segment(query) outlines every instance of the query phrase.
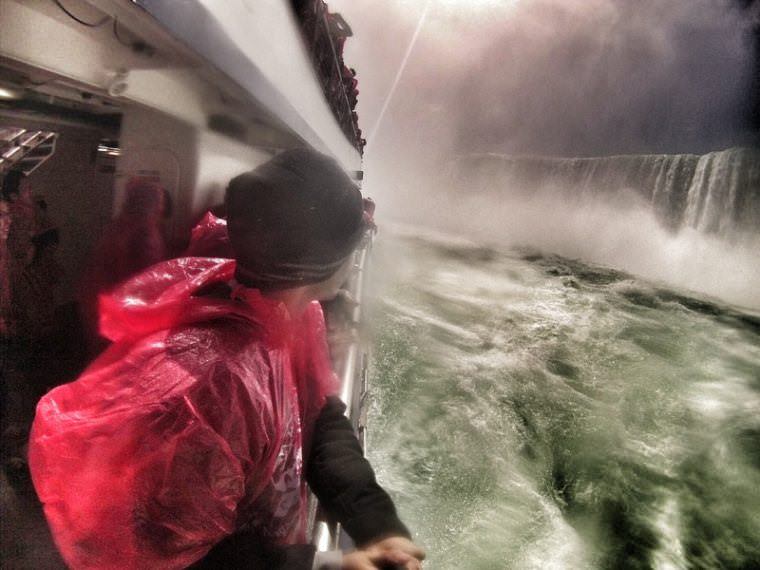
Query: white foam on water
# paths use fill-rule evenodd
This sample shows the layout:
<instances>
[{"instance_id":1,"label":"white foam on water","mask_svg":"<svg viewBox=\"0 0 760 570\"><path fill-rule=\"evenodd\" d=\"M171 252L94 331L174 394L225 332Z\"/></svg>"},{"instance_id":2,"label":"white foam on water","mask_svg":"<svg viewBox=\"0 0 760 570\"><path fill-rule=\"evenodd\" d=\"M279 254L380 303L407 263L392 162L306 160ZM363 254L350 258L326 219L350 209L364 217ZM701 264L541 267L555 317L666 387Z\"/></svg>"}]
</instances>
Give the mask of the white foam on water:
<instances>
[{"instance_id":1,"label":"white foam on water","mask_svg":"<svg viewBox=\"0 0 760 570\"><path fill-rule=\"evenodd\" d=\"M552 189L543 189L528 194L499 195L498 191L485 193L437 194L435 200L442 205L419 223L430 229L439 236L457 234L481 243L497 244L501 247L528 246L550 253L597 263L631 272L643 278L715 297L738 306L760 310L760 235L747 235L732 241L688 227L674 233L663 227L649 206L632 196L617 204L614 198L599 201L559 198ZM423 196L412 196L409 200L425 202L430 199Z\"/></svg>"},{"instance_id":2,"label":"white foam on water","mask_svg":"<svg viewBox=\"0 0 760 570\"><path fill-rule=\"evenodd\" d=\"M750 416L760 414L760 397L757 391L748 386L742 379L726 377L718 381L704 381L693 384L692 390L686 395L685 400L691 408L702 417L703 421L709 421L716 425L733 417L742 412Z\"/></svg>"},{"instance_id":3,"label":"white foam on water","mask_svg":"<svg viewBox=\"0 0 760 570\"><path fill-rule=\"evenodd\" d=\"M654 526L659 532L659 548L653 553L652 562L655 570L686 570L689 566L686 559L684 548L681 538L681 529L679 507L675 497L670 497L662 504L657 517L654 522Z\"/></svg>"},{"instance_id":4,"label":"white foam on water","mask_svg":"<svg viewBox=\"0 0 760 570\"><path fill-rule=\"evenodd\" d=\"M567 570L574 569L581 570L589 567L590 562L588 550L582 538L574 528L567 523L559 509L541 496L541 508L547 515L549 522L543 534L529 545L518 555L514 565L514 569L523 568L530 570Z\"/></svg>"},{"instance_id":5,"label":"white foam on water","mask_svg":"<svg viewBox=\"0 0 760 570\"><path fill-rule=\"evenodd\" d=\"M480 340L478 335L463 327L455 325L444 320L433 316L417 308L397 303L391 300L385 300L385 303L400 314L413 320L417 323L421 323L444 331L452 335L471 342L477 342Z\"/></svg>"},{"instance_id":6,"label":"white foam on water","mask_svg":"<svg viewBox=\"0 0 760 570\"><path fill-rule=\"evenodd\" d=\"M372 453L381 481L392 489L410 526L422 529L421 538L431 553L431 567L444 570L467 567L480 570L591 569L609 558L620 562L627 541L636 540L635 525L642 524L658 538L658 546L641 554L662 570L685 568L685 540L694 525L678 501L701 501L682 485L683 469L705 453L719 465L744 465L729 434L759 415L760 399L752 384L753 363L760 362L760 349L731 313L714 318L676 303L656 303L651 307L627 301L626 293L657 294L657 288L634 279L614 284L581 283L580 289L564 287L562 275L547 275L555 260L548 258L535 263L496 252L481 259L469 255L469 241L445 251L416 237L406 242L416 262L397 258L404 279L382 303L401 334L390 334L395 351L399 337L413 346L400 365L421 364L418 379L391 375L388 389L400 410ZM609 544L600 543L594 506L607 498L633 509L631 534ZM559 464L570 478L569 499L581 506L574 517L566 516L563 498L554 497L551 469L567 446L589 456ZM631 489L663 497L658 505L639 504ZM556 268L572 271L596 270L558 258ZM555 360L570 366L571 374L556 373L550 364ZM659 484L661 477L670 477L674 487ZM721 483L729 475L715 473Z\"/></svg>"}]
</instances>

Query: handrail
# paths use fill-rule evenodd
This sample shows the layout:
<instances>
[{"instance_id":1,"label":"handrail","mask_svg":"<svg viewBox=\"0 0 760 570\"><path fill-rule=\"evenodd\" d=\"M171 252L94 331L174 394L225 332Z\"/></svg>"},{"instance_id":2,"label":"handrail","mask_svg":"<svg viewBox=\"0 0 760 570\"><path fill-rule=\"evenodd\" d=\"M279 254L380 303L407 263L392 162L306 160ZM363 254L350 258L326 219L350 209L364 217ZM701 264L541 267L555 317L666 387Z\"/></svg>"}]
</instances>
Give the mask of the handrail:
<instances>
[{"instance_id":1,"label":"handrail","mask_svg":"<svg viewBox=\"0 0 760 570\"><path fill-rule=\"evenodd\" d=\"M332 62L339 88L339 92L342 97L344 105L344 109L347 113L347 119L349 123L353 137L353 141L356 146L360 142L356 125L352 119L352 111L351 106L343 79L341 58L339 58L330 32L329 23L327 19L327 13L323 12L321 20L325 32L333 55ZM359 147L360 152L363 150Z\"/></svg>"},{"instance_id":2,"label":"handrail","mask_svg":"<svg viewBox=\"0 0 760 570\"><path fill-rule=\"evenodd\" d=\"M353 308L346 332L351 335L351 340L340 363L339 377L340 381L340 397L346 405L346 415L352 423L362 446L365 451L366 433L364 404L366 399L367 381L367 355L360 339L358 328L362 313L362 303L366 281L365 277L369 260L369 254L373 245L375 230L368 230L354 254L354 265L346 290L357 305ZM312 503L310 511L312 534L312 544L320 551L334 550L340 547L349 538L341 531L340 524L328 522L319 510L316 498L312 495Z\"/></svg>"},{"instance_id":3,"label":"handrail","mask_svg":"<svg viewBox=\"0 0 760 570\"><path fill-rule=\"evenodd\" d=\"M28 176L55 153L58 134L50 131L31 131L21 128L0 128L0 173L4 173L13 169L18 169Z\"/></svg>"},{"instance_id":4,"label":"handrail","mask_svg":"<svg viewBox=\"0 0 760 570\"><path fill-rule=\"evenodd\" d=\"M353 111L343 78L343 62L337 51L330 28L327 6L322 2L313 2L309 8L310 12L310 17L314 22L313 31L304 26L304 30L308 36L309 50L315 70L322 84L323 91L342 129L345 125L349 125L351 142L358 151L363 155L363 148L358 126L353 119ZM330 45L330 71L326 74L321 73L319 57L320 51L316 48L321 39ZM339 101L334 101L333 95L330 91L330 83L334 80L337 86ZM350 135L344 131L347 137Z\"/></svg>"}]
</instances>

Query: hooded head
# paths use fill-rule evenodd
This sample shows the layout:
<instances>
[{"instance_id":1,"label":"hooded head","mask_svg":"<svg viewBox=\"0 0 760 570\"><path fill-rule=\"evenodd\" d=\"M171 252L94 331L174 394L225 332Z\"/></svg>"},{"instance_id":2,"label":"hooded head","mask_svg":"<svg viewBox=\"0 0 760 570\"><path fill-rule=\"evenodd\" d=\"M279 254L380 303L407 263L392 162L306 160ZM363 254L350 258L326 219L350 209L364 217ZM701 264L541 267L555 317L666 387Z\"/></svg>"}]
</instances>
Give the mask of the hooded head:
<instances>
[{"instance_id":1,"label":"hooded head","mask_svg":"<svg viewBox=\"0 0 760 570\"><path fill-rule=\"evenodd\" d=\"M228 186L225 203L228 216L228 231L237 262L236 277L242 284L264 290L280 290L318 283L328 280L344 266L363 235L365 229L362 194L333 159L309 149L295 149L283 152L254 170L234 178Z\"/></svg>"}]
</instances>

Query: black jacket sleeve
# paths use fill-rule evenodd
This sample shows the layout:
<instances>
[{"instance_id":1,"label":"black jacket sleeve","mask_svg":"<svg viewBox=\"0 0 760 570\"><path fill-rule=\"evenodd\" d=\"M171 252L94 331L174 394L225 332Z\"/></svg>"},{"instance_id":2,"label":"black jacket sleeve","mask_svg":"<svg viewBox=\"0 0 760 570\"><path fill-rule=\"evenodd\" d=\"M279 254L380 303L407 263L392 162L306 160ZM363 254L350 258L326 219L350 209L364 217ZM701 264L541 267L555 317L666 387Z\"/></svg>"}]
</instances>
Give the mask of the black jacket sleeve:
<instances>
[{"instance_id":1,"label":"black jacket sleeve","mask_svg":"<svg viewBox=\"0 0 760 570\"><path fill-rule=\"evenodd\" d=\"M209 553L201 560L192 565L190 569L199 570L312 570L316 548L312 545L264 546L257 537L245 532L241 532L232 535L215 545Z\"/></svg>"},{"instance_id":2,"label":"black jacket sleeve","mask_svg":"<svg viewBox=\"0 0 760 570\"><path fill-rule=\"evenodd\" d=\"M340 523L358 547L385 536L398 535L410 537L409 531L398 517L392 500L376 481L373 469L365 458L350 421L345 417L345 406L337 396L329 397L316 422L306 474L307 482L329 516Z\"/></svg>"}]
</instances>

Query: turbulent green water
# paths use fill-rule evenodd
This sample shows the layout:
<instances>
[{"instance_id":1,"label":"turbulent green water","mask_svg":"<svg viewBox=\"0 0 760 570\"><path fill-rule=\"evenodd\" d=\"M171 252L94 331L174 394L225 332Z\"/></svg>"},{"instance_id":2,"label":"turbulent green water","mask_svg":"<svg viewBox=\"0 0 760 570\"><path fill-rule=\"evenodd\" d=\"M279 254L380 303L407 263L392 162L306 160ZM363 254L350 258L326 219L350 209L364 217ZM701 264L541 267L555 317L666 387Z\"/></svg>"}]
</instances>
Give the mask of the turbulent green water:
<instances>
[{"instance_id":1,"label":"turbulent green water","mask_svg":"<svg viewBox=\"0 0 760 570\"><path fill-rule=\"evenodd\" d=\"M760 318L640 281L625 274L556 257L495 251L466 244L416 238L386 238L375 255L375 275L381 278L374 310L373 398L370 416L370 455L384 485L392 492L416 539L427 548L430 569L760 568Z\"/></svg>"}]
</instances>

